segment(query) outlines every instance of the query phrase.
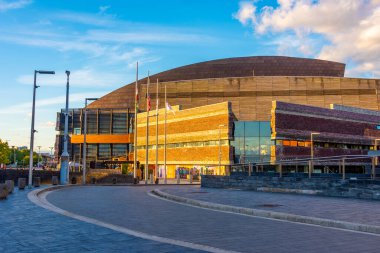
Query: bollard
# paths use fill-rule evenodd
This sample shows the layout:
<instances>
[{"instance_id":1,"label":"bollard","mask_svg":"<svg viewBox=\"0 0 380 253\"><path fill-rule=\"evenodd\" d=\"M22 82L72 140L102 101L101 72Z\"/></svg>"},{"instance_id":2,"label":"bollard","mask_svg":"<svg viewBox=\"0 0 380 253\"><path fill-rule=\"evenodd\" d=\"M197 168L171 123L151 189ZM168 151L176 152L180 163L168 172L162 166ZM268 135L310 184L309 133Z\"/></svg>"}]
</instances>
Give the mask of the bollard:
<instances>
[{"instance_id":1,"label":"bollard","mask_svg":"<svg viewBox=\"0 0 380 253\"><path fill-rule=\"evenodd\" d=\"M248 174L248 176L251 176L252 170L252 165L253 164L249 163Z\"/></svg>"},{"instance_id":2,"label":"bollard","mask_svg":"<svg viewBox=\"0 0 380 253\"><path fill-rule=\"evenodd\" d=\"M191 173L189 176L189 183L192 184L193 182L193 176Z\"/></svg>"},{"instance_id":3,"label":"bollard","mask_svg":"<svg viewBox=\"0 0 380 253\"><path fill-rule=\"evenodd\" d=\"M19 190L24 190L26 186L26 178L18 178L18 185L17 183Z\"/></svg>"},{"instance_id":4,"label":"bollard","mask_svg":"<svg viewBox=\"0 0 380 253\"><path fill-rule=\"evenodd\" d=\"M58 185L58 176L52 176L52 185Z\"/></svg>"},{"instance_id":5,"label":"bollard","mask_svg":"<svg viewBox=\"0 0 380 253\"><path fill-rule=\"evenodd\" d=\"M180 175L181 174L177 173L177 184L180 184Z\"/></svg>"},{"instance_id":6,"label":"bollard","mask_svg":"<svg viewBox=\"0 0 380 253\"><path fill-rule=\"evenodd\" d=\"M5 184L0 184L0 200L2 199L6 199L8 195L9 191L7 185Z\"/></svg>"},{"instance_id":7,"label":"bollard","mask_svg":"<svg viewBox=\"0 0 380 253\"><path fill-rule=\"evenodd\" d=\"M112 184L116 184L117 182L117 178L115 177L113 178L112 179Z\"/></svg>"},{"instance_id":8,"label":"bollard","mask_svg":"<svg viewBox=\"0 0 380 253\"><path fill-rule=\"evenodd\" d=\"M135 177L133 180L133 184L137 184L138 182L138 178Z\"/></svg>"},{"instance_id":9,"label":"bollard","mask_svg":"<svg viewBox=\"0 0 380 253\"><path fill-rule=\"evenodd\" d=\"M34 187L40 187L41 180L40 177L34 177L33 184Z\"/></svg>"},{"instance_id":10,"label":"bollard","mask_svg":"<svg viewBox=\"0 0 380 253\"><path fill-rule=\"evenodd\" d=\"M8 189L8 193L11 194L13 192L14 188L14 181L12 180L7 180L5 181L5 185L6 185Z\"/></svg>"},{"instance_id":11,"label":"bollard","mask_svg":"<svg viewBox=\"0 0 380 253\"><path fill-rule=\"evenodd\" d=\"M159 183L159 178L156 178L155 180L155 184L158 185Z\"/></svg>"},{"instance_id":12,"label":"bollard","mask_svg":"<svg viewBox=\"0 0 380 253\"><path fill-rule=\"evenodd\" d=\"M71 182L71 184L77 184L77 178L76 177L72 177Z\"/></svg>"},{"instance_id":13,"label":"bollard","mask_svg":"<svg viewBox=\"0 0 380 253\"><path fill-rule=\"evenodd\" d=\"M154 179L153 178L153 174L150 174L150 184L153 184Z\"/></svg>"},{"instance_id":14,"label":"bollard","mask_svg":"<svg viewBox=\"0 0 380 253\"><path fill-rule=\"evenodd\" d=\"M96 184L96 178L95 177L91 177L91 184Z\"/></svg>"}]
</instances>

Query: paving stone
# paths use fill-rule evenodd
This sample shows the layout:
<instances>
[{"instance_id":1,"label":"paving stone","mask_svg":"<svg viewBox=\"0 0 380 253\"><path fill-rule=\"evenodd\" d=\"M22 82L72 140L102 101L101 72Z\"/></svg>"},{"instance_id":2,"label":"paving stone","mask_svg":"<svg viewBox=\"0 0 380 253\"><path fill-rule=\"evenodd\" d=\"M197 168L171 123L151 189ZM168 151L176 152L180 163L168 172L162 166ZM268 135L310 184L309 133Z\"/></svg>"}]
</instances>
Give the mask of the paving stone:
<instances>
[{"instance_id":1,"label":"paving stone","mask_svg":"<svg viewBox=\"0 0 380 253\"><path fill-rule=\"evenodd\" d=\"M201 252L187 248L155 242L131 236L108 229L60 215L35 205L27 199L27 194L30 190L19 191L15 189L14 194L10 195L7 200L0 202L0 253L21 253L26 252L30 253L51 252L121 252Z\"/></svg>"},{"instance_id":2,"label":"paving stone","mask_svg":"<svg viewBox=\"0 0 380 253\"><path fill-rule=\"evenodd\" d=\"M74 213L145 233L229 250L244 252L331 252L330 248L337 248L336 252L377 252L380 247L379 235L373 235L300 224L244 216L196 208L162 200L150 196L146 193L157 187L165 191L175 192L183 191L185 195L193 195L202 198L210 198L223 195L224 191L209 195L211 191L189 186L117 187L97 187L89 186L63 189L49 194L47 200L56 206ZM225 198L230 199L234 196L241 200L238 196L247 192L241 191L231 191L234 195ZM307 212L309 202L297 201L302 207ZM263 203L268 203L269 198L262 198ZM258 204L252 198L247 203L251 202ZM160 246L160 249L166 248L168 246ZM282 193L276 196L287 196ZM205 191L209 193L198 193Z\"/></svg>"}]
</instances>

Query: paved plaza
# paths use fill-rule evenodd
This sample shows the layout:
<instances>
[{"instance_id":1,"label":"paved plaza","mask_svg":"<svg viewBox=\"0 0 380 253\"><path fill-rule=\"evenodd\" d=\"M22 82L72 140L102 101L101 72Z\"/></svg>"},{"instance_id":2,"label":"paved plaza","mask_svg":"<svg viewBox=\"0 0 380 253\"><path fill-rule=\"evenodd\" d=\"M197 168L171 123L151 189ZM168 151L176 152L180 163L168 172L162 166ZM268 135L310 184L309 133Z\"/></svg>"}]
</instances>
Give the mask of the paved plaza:
<instances>
[{"instance_id":1,"label":"paved plaza","mask_svg":"<svg viewBox=\"0 0 380 253\"><path fill-rule=\"evenodd\" d=\"M292 213L334 219L344 220L351 215L351 221L376 224L379 220L379 202L282 194L277 194L215 189L203 189L198 186L102 186L70 187L52 191L45 195L47 201L57 208L64 210L63 215L43 208L29 201L27 197L28 190L15 192L5 201L0 202L0 209L3 214L0 219L0 235L2 239L0 246L0 252L180 252L201 252L202 250L214 252L343 252L380 252L380 235L349 231L289 222L252 217L203 209L163 200L148 194L157 187L162 191L184 197L211 202ZM78 220L78 217L86 217L91 223ZM125 228L117 231L113 228ZM180 243L187 243L183 248ZM161 242L166 238L168 243ZM364 217L372 215L369 219ZM136 232L136 236L130 234Z\"/></svg>"}]
</instances>

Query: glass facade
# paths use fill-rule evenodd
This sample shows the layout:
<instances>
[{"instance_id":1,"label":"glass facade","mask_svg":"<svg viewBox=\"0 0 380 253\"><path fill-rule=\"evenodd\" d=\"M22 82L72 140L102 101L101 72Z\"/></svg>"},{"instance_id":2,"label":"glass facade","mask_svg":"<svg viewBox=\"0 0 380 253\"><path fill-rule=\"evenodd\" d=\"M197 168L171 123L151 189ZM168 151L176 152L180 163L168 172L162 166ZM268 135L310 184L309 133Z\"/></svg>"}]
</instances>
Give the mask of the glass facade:
<instances>
[{"instance_id":1,"label":"glass facade","mask_svg":"<svg viewBox=\"0 0 380 253\"><path fill-rule=\"evenodd\" d=\"M257 162L270 161L270 148L273 143L271 140L271 136L270 121L234 121L234 132L233 134L234 138L230 145L234 147L234 163L240 163Z\"/></svg>"}]
</instances>

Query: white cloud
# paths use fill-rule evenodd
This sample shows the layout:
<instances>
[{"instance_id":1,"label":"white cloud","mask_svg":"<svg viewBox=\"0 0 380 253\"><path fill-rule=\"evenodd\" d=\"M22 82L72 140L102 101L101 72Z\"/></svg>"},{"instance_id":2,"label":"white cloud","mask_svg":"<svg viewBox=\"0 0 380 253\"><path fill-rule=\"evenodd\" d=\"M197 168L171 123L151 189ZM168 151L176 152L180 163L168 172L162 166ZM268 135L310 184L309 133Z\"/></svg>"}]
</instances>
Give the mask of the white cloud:
<instances>
[{"instance_id":1,"label":"white cloud","mask_svg":"<svg viewBox=\"0 0 380 253\"><path fill-rule=\"evenodd\" d=\"M14 9L18 9L23 8L28 5L32 3L32 1L30 0L22 0L14 1L4 0L0 0L0 12L3 12Z\"/></svg>"},{"instance_id":2,"label":"white cloud","mask_svg":"<svg viewBox=\"0 0 380 253\"><path fill-rule=\"evenodd\" d=\"M71 71L70 76L70 87L106 87L118 85L125 82L125 75L109 72L103 72L97 71L91 68L83 68L83 69ZM46 86L65 87L67 77L64 71L56 71L56 75L38 75L38 84L42 86ZM32 84L34 79L33 75L21 75L17 80L19 83L28 85Z\"/></svg>"},{"instance_id":3,"label":"white cloud","mask_svg":"<svg viewBox=\"0 0 380 253\"><path fill-rule=\"evenodd\" d=\"M50 128L51 127L55 127L56 123L52 121L48 121L44 123L44 126Z\"/></svg>"},{"instance_id":4,"label":"white cloud","mask_svg":"<svg viewBox=\"0 0 380 253\"><path fill-rule=\"evenodd\" d=\"M72 12L64 11L66 12L61 12L53 14L52 17L55 20L60 20L75 23L94 26L108 26L112 25L116 22L115 21L112 16L108 15L106 16L102 15L103 13L101 12L97 14L86 13L78 12Z\"/></svg>"},{"instance_id":5,"label":"white cloud","mask_svg":"<svg viewBox=\"0 0 380 253\"><path fill-rule=\"evenodd\" d=\"M142 30L131 31L94 29L81 32L64 31L57 33L57 32L44 29L42 30L36 29L32 31L21 28L15 29L3 28L1 32L0 41L35 47L47 48L61 52L68 53L72 52L86 54L90 57L101 59L103 64L114 64L124 62L128 65L130 60L152 61L152 59L158 59L159 57L150 53L142 44L151 44L156 45L159 43L164 44L173 43L171 44L182 43L195 43L199 42L206 43L213 40L210 36L191 33L172 31L153 31L154 28ZM146 58L149 53L149 60L142 58Z\"/></svg>"},{"instance_id":6,"label":"white cloud","mask_svg":"<svg viewBox=\"0 0 380 253\"><path fill-rule=\"evenodd\" d=\"M267 34L284 36L284 34L299 42L294 45L300 53L305 55L312 53L317 57L322 59L346 62L354 62L356 70L349 73L364 74L371 72L379 76L380 72L378 67L380 64L380 0L374 0L278 0L278 7L266 6L257 10L254 2L242 2L239 10L235 17L244 25L251 25L257 35ZM313 40L323 44L317 52L314 52ZM252 14L252 9L256 11Z\"/></svg>"},{"instance_id":7,"label":"white cloud","mask_svg":"<svg viewBox=\"0 0 380 253\"><path fill-rule=\"evenodd\" d=\"M243 1L239 3L240 7L237 13L233 15L233 16L237 19L244 25L246 25L251 22L251 23L255 23L256 22L255 11L256 13L256 8L253 3L252 1Z\"/></svg>"},{"instance_id":8,"label":"white cloud","mask_svg":"<svg viewBox=\"0 0 380 253\"><path fill-rule=\"evenodd\" d=\"M99 13L102 14L106 12L111 6L107 5L108 6L100 6L99 9Z\"/></svg>"},{"instance_id":9,"label":"white cloud","mask_svg":"<svg viewBox=\"0 0 380 253\"><path fill-rule=\"evenodd\" d=\"M64 107L65 103L66 95L61 95L63 96L58 96L45 99L40 99L36 100L36 108L43 108L52 109L54 112ZM27 117L31 117L31 113L32 103L22 103L0 108L0 114L25 114ZM104 95L104 92L87 92L85 93L76 93L70 94L69 99L70 104L73 103L80 102L84 103L84 99L88 97L100 97Z\"/></svg>"}]
</instances>

